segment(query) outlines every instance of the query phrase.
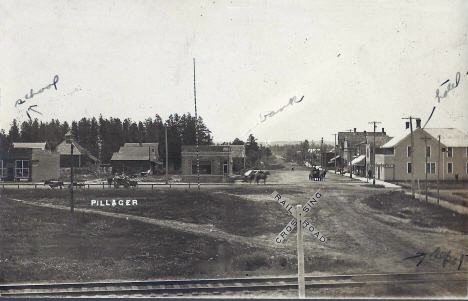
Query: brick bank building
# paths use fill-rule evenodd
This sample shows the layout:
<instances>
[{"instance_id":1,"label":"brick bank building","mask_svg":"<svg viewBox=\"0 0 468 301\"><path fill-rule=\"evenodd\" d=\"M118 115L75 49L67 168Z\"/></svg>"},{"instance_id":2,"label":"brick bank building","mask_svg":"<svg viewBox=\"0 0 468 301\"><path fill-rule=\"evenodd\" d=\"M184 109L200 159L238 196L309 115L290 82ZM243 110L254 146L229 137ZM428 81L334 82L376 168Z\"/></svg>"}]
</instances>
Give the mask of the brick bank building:
<instances>
[{"instance_id":1,"label":"brick bank building","mask_svg":"<svg viewBox=\"0 0 468 301\"><path fill-rule=\"evenodd\" d=\"M223 179L232 173L233 161L233 148L229 145L200 145L198 148L198 152L200 176L200 182L209 182L216 183L223 182ZM197 145L184 145L181 152L182 158L182 181L187 182L197 182Z\"/></svg>"}]
</instances>

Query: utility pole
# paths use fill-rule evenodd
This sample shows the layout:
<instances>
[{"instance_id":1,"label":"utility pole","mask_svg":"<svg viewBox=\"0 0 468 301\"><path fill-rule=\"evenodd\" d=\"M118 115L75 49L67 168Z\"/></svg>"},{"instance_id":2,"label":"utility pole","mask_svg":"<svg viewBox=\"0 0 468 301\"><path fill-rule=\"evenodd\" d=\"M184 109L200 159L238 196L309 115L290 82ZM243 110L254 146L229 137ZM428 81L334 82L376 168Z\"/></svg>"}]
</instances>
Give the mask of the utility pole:
<instances>
[{"instance_id":1,"label":"utility pole","mask_svg":"<svg viewBox=\"0 0 468 301\"><path fill-rule=\"evenodd\" d=\"M336 167L337 153L337 149L336 151L337 146L336 142L337 134L331 134L334 135L335 139L334 145L335 157L334 161L335 169L335 175L336 173Z\"/></svg>"},{"instance_id":2,"label":"utility pole","mask_svg":"<svg viewBox=\"0 0 468 301\"><path fill-rule=\"evenodd\" d=\"M423 140L424 140L425 144L425 151L424 149L425 157L425 162L426 166L425 171L425 198L426 204L428 201L428 190L427 175L428 171L427 161L427 141L431 139L425 136L426 137L419 138Z\"/></svg>"},{"instance_id":3,"label":"utility pole","mask_svg":"<svg viewBox=\"0 0 468 301\"><path fill-rule=\"evenodd\" d=\"M415 199L415 194L414 175L414 169L415 167L413 163L414 153L414 142L413 135L412 116L408 117L410 118L401 118L404 119L408 119L410 120L409 123L411 135L411 181L412 195L412 199Z\"/></svg>"},{"instance_id":4,"label":"utility pole","mask_svg":"<svg viewBox=\"0 0 468 301\"><path fill-rule=\"evenodd\" d=\"M375 168L376 164L375 161L376 145L375 140L375 136L376 124L380 124L382 122L373 121L368 123L371 124L373 123L374 131L373 129L374 133L373 150L373 162L371 162L372 169L373 185L375 185L375 172L376 174Z\"/></svg>"},{"instance_id":5,"label":"utility pole","mask_svg":"<svg viewBox=\"0 0 468 301\"><path fill-rule=\"evenodd\" d=\"M74 197L73 192L74 186L73 188L74 176L74 171L73 167L74 163L73 156L74 146L73 141L72 139L70 146L71 144L71 186L70 190L71 204L71 213L75 212L74 211Z\"/></svg>"},{"instance_id":6,"label":"utility pole","mask_svg":"<svg viewBox=\"0 0 468 301\"><path fill-rule=\"evenodd\" d=\"M440 157L441 153L440 140L440 135L438 135L438 155L437 172L437 206L439 207L439 187L440 169Z\"/></svg>"},{"instance_id":7,"label":"utility pole","mask_svg":"<svg viewBox=\"0 0 468 301\"><path fill-rule=\"evenodd\" d=\"M198 192L200 192L200 179L199 160L199 127L197 113L196 94L196 86L195 67L195 58L193 58L194 68L194 92L195 112L195 118L196 126L195 124L196 134L196 146L197 166L197 178Z\"/></svg>"},{"instance_id":8,"label":"utility pole","mask_svg":"<svg viewBox=\"0 0 468 301\"><path fill-rule=\"evenodd\" d=\"M165 142L166 158L166 171L165 175L166 185L168 184L168 140L167 129L167 125L164 125L165 129Z\"/></svg>"},{"instance_id":9,"label":"utility pole","mask_svg":"<svg viewBox=\"0 0 468 301\"><path fill-rule=\"evenodd\" d=\"M324 162L323 153L324 155L323 146L323 136L321 139L321 166L323 170L324 166Z\"/></svg>"}]
</instances>

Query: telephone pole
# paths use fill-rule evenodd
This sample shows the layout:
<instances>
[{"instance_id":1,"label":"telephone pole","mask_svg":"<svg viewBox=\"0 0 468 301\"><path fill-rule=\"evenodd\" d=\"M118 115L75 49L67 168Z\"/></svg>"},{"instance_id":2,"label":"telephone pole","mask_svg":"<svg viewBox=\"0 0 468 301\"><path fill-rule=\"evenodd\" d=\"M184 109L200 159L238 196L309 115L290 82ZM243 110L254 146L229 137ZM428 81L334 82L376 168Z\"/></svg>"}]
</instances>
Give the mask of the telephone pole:
<instances>
[{"instance_id":1,"label":"telephone pole","mask_svg":"<svg viewBox=\"0 0 468 301\"><path fill-rule=\"evenodd\" d=\"M337 134L331 134L334 135L335 139L334 146L335 157L334 159L335 171L335 175L336 173L336 167L337 153L337 149L336 151L337 146L336 142L337 136Z\"/></svg>"},{"instance_id":2,"label":"telephone pole","mask_svg":"<svg viewBox=\"0 0 468 301\"><path fill-rule=\"evenodd\" d=\"M426 204L428 201L428 193L427 176L428 171L427 160L427 141L431 139L432 138L424 137L420 138L420 139L424 140L425 144L425 151L424 149L425 156L425 166L426 164L425 173L425 198Z\"/></svg>"},{"instance_id":3,"label":"telephone pole","mask_svg":"<svg viewBox=\"0 0 468 301\"><path fill-rule=\"evenodd\" d=\"M373 122L369 122L369 124L373 124L374 130L373 129L374 133L373 150L373 161L371 165L373 170L372 173L373 181L373 185L375 185L375 157L376 149L375 140L375 136L376 124L380 124L382 122L375 121L371 121Z\"/></svg>"},{"instance_id":4,"label":"telephone pole","mask_svg":"<svg viewBox=\"0 0 468 301\"><path fill-rule=\"evenodd\" d=\"M416 118L411 116L408 118L401 118L404 119L410 119L409 124L411 135L411 158L411 181L412 195L412 199L415 199L415 195L414 178L414 166L413 162L414 152L414 146L413 133L412 118Z\"/></svg>"},{"instance_id":5,"label":"telephone pole","mask_svg":"<svg viewBox=\"0 0 468 301\"><path fill-rule=\"evenodd\" d=\"M440 168L440 156L441 152L440 141L440 135L438 135L438 155L437 172L437 205L439 208L439 188Z\"/></svg>"}]
</instances>

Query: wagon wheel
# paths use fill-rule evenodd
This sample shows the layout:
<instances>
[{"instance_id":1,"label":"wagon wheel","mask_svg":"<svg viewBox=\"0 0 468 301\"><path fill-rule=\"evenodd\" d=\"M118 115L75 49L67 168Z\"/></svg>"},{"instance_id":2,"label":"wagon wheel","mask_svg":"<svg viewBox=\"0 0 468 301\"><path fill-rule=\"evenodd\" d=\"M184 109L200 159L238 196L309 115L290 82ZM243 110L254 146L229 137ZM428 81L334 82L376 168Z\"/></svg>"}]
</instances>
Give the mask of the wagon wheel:
<instances>
[{"instance_id":1,"label":"wagon wheel","mask_svg":"<svg viewBox=\"0 0 468 301\"><path fill-rule=\"evenodd\" d=\"M115 188L119 188L119 183L116 181L115 180L114 187Z\"/></svg>"},{"instance_id":2,"label":"wagon wheel","mask_svg":"<svg viewBox=\"0 0 468 301\"><path fill-rule=\"evenodd\" d=\"M125 181L123 184L124 188L129 188L130 185L128 181Z\"/></svg>"}]
</instances>

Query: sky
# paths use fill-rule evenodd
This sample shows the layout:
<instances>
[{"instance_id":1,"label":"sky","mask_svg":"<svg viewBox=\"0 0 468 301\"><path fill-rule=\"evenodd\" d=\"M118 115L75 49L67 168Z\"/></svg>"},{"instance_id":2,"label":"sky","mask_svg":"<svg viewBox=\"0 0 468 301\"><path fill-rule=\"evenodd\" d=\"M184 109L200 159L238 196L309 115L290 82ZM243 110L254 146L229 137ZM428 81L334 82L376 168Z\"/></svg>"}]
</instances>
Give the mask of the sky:
<instances>
[{"instance_id":1,"label":"sky","mask_svg":"<svg viewBox=\"0 0 468 301\"><path fill-rule=\"evenodd\" d=\"M0 128L8 131L13 119L28 120L27 114L44 122L56 119L68 121L101 116L142 121L157 114L165 120L171 114L194 113L194 58L195 63L197 112L211 131L215 141L232 141L237 137L245 140L250 133L261 141L307 140L334 140L333 134L352 129L372 131L373 127L369 122L378 121L377 132L383 127L389 136L399 136L405 129L405 117L420 117L424 125L435 107L427 128L453 127L468 133L468 1L452 1L343 1L195 1L112 1L108 0L86 1L17 1L5 0L0 2ZM448 88L445 98L436 99L437 88L441 97Z\"/></svg>"}]
</instances>

